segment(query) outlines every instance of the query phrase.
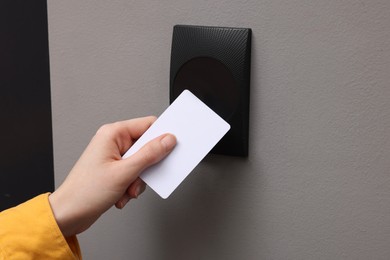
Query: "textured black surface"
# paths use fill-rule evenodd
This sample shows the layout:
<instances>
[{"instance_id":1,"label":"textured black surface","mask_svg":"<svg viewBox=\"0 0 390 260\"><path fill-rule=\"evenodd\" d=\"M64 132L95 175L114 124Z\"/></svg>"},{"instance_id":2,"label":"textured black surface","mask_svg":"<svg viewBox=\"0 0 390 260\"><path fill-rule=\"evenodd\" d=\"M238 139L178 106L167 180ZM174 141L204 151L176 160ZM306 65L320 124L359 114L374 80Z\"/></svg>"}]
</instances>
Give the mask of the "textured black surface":
<instances>
[{"instance_id":1,"label":"textured black surface","mask_svg":"<svg viewBox=\"0 0 390 260\"><path fill-rule=\"evenodd\" d=\"M239 156L248 156L249 106L250 78L251 31L247 28L235 28L200 26L176 25L173 30L170 76L170 103L185 89L188 89L231 124L231 129L226 135L213 149L211 153Z\"/></svg>"},{"instance_id":2,"label":"textured black surface","mask_svg":"<svg viewBox=\"0 0 390 260\"><path fill-rule=\"evenodd\" d=\"M42 192L52 191L54 187L54 178L52 140L50 91L49 58L47 15L46 0L25 1L21 0L1 0L0 5L0 117L1 122L0 135L0 210L16 205Z\"/></svg>"}]
</instances>

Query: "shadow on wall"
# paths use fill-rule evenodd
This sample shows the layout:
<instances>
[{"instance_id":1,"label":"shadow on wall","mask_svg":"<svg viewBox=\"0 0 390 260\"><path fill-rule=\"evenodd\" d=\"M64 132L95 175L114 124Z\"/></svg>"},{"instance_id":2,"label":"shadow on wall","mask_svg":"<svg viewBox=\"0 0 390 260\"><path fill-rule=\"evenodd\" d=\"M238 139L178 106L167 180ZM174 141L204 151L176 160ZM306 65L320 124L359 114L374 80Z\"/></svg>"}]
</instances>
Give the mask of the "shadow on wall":
<instances>
[{"instance_id":1,"label":"shadow on wall","mask_svg":"<svg viewBox=\"0 0 390 260\"><path fill-rule=\"evenodd\" d=\"M159 259L238 259L244 242L249 249L251 241L249 235L253 236L253 231L247 230L249 225L240 225L241 221L256 223L251 219L255 218L253 199L248 200L248 195L244 195L251 179L248 175L252 174L250 160L246 158L229 157L214 155L209 155L195 170L166 202L161 205L153 205L153 222L155 232L154 236L159 240L159 248L154 251L159 254ZM237 248L226 248L227 245L237 244Z\"/></svg>"}]
</instances>

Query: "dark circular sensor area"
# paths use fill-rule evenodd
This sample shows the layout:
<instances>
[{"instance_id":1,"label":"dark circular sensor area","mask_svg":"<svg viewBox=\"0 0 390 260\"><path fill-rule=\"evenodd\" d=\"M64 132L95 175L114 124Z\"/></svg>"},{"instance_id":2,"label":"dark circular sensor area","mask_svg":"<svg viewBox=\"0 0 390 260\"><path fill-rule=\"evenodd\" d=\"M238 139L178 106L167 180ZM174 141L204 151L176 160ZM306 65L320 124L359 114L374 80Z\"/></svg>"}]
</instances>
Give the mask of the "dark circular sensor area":
<instances>
[{"instance_id":1,"label":"dark circular sensor area","mask_svg":"<svg viewBox=\"0 0 390 260\"><path fill-rule=\"evenodd\" d=\"M198 57L186 62L177 72L173 85L173 93L176 98L183 90L188 89L212 109L219 115L226 120L230 118L237 108L239 101L239 92L232 74L228 68L221 62L215 59L207 57Z\"/></svg>"}]
</instances>

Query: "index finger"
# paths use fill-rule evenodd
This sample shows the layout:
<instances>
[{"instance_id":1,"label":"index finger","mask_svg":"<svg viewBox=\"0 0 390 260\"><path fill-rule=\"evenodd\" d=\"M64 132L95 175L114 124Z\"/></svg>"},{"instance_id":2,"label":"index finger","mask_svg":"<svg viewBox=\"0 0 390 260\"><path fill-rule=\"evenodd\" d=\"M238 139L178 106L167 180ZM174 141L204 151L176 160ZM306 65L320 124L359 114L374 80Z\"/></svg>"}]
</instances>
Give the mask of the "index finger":
<instances>
[{"instance_id":1,"label":"index finger","mask_svg":"<svg viewBox=\"0 0 390 260\"><path fill-rule=\"evenodd\" d=\"M103 125L96 133L97 136L101 136L105 139L111 140L115 142L116 146L118 147L121 154L125 153L138 138L158 119L154 116L149 116L147 117L138 118L122 121L120 121L110 124Z\"/></svg>"}]
</instances>

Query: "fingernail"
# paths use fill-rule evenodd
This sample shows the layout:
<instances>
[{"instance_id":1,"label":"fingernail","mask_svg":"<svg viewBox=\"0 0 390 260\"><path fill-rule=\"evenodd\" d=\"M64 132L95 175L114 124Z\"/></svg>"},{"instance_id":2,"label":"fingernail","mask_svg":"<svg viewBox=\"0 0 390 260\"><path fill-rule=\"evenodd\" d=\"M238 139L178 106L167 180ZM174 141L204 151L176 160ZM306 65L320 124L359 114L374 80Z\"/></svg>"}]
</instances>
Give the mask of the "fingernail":
<instances>
[{"instance_id":1,"label":"fingernail","mask_svg":"<svg viewBox=\"0 0 390 260\"><path fill-rule=\"evenodd\" d=\"M141 195L145 190L145 186L137 186L135 189L135 195L136 197L135 196L136 200L140 194Z\"/></svg>"},{"instance_id":2,"label":"fingernail","mask_svg":"<svg viewBox=\"0 0 390 260\"><path fill-rule=\"evenodd\" d=\"M129 197L125 197L127 198L124 198L120 201L119 206L120 204L120 209L123 209L126 205L130 199Z\"/></svg>"},{"instance_id":3,"label":"fingernail","mask_svg":"<svg viewBox=\"0 0 390 260\"><path fill-rule=\"evenodd\" d=\"M174 136L170 134L167 135L162 139L161 140L162 145L164 145L166 149L166 151L169 151L173 149L173 148L176 144L176 140L175 136Z\"/></svg>"},{"instance_id":4,"label":"fingernail","mask_svg":"<svg viewBox=\"0 0 390 260\"><path fill-rule=\"evenodd\" d=\"M134 198L138 198L138 197L141 193L141 187L139 186L137 186L135 191L135 195L136 197Z\"/></svg>"}]
</instances>

